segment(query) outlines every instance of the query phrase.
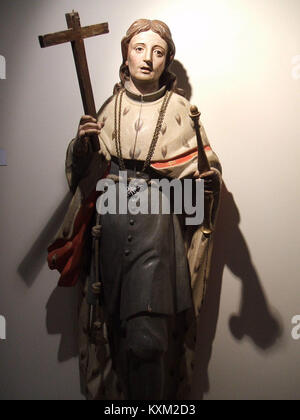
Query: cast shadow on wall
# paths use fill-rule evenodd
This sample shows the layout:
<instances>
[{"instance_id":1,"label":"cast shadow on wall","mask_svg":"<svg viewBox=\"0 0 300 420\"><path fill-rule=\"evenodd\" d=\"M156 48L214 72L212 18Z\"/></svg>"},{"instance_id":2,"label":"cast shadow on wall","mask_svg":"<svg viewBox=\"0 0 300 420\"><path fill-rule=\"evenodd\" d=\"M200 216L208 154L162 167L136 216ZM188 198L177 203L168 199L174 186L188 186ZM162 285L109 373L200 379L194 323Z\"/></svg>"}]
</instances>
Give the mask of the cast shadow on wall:
<instances>
[{"instance_id":1,"label":"cast shadow on wall","mask_svg":"<svg viewBox=\"0 0 300 420\"><path fill-rule=\"evenodd\" d=\"M185 98L189 101L192 95L192 88L189 82L189 80L186 69L184 67L178 60L174 60L170 66L169 71L170 69L170 72L175 74L177 78L177 86L178 88L183 90L185 94Z\"/></svg>"},{"instance_id":2,"label":"cast shadow on wall","mask_svg":"<svg viewBox=\"0 0 300 420\"><path fill-rule=\"evenodd\" d=\"M54 237L67 211L72 196L71 193L67 193L46 225L42 230L40 234L17 268L18 272L28 287L31 287L38 276L46 261L47 255L47 248Z\"/></svg>"},{"instance_id":3,"label":"cast shadow on wall","mask_svg":"<svg viewBox=\"0 0 300 420\"><path fill-rule=\"evenodd\" d=\"M46 307L46 326L49 334L60 334L61 336L58 352L58 360L60 363L78 355L77 336L77 318L78 296L78 288L58 288L54 282L54 289L49 298ZM30 249L19 265L17 271L28 287L31 287L39 275L46 262L47 256L47 248L54 237L66 214L72 196L71 193L67 193ZM57 282L60 274L57 272Z\"/></svg>"},{"instance_id":4,"label":"cast shadow on wall","mask_svg":"<svg viewBox=\"0 0 300 420\"><path fill-rule=\"evenodd\" d=\"M212 266L206 298L199 319L197 348L193 392L192 398L203 399L204 393L209 392L209 384L208 369L218 321L222 280L225 264L231 270L233 274L242 281L242 296L239 314L232 315L229 321L229 327L233 337L239 340L246 336L250 337L254 344L263 351L270 349L282 334L282 328L278 319L272 314L260 284L260 280L256 271L249 252L246 241L239 227L240 215L232 194L227 189L223 182L219 215L216 227L214 249L212 257ZM192 90L187 73L183 65L175 59L170 68L177 77L177 86L185 91L185 96L189 101L192 95Z\"/></svg>"},{"instance_id":5,"label":"cast shadow on wall","mask_svg":"<svg viewBox=\"0 0 300 420\"><path fill-rule=\"evenodd\" d=\"M249 252L246 241L239 227L240 215L232 194L227 189L223 182L220 208L215 235L214 249L212 257L212 266L206 298L199 319L197 348L193 392L192 398L203 399L204 393L209 392L209 384L208 369L218 321L222 281L225 264L231 270L233 274L242 281L242 297L240 305L240 313L231 316L229 320L229 327L233 337L239 340L246 336L250 337L254 344L264 352L274 346L282 333L282 328L278 319L272 314L260 284L260 280L256 271ZM187 73L183 65L175 59L169 70L177 75L177 86L185 91L185 96L189 101L192 95L192 90Z\"/></svg>"},{"instance_id":6,"label":"cast shadow on wall","mask_svg":"<svg viewBox=\"0 0 300 420\"><path fill-rule=\"evenodd\" d=\"M214 248L212 258L212 267L208 284L206 299L199 317L197 351L193 391L195 399L203 399L205 393L209 391L209 383L208 368L211 356L218 320L223 272L226 265L242 284L242 292L239 313L231 316L229 320L229 328L233 337L238 341L248 336L258 349L265 351L275 348L282 333L282 327L278 315L274 315L274 308L271 310L263 291L260 280L256 271L245 239L239 227L240 215L232 194L227 189L225 183L223 183L221 195L220 209L216 226Z\"/></svg>"}]
</instances>

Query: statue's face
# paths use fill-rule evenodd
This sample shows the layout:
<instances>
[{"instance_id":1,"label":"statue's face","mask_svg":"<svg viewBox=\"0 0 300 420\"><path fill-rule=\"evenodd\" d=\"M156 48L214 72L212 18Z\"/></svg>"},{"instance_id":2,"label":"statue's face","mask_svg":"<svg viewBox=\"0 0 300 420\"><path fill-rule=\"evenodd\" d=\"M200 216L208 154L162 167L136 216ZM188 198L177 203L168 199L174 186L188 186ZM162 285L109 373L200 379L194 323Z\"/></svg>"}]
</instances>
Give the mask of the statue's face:
<instances>
[{"instance_id":1,"label":"statue's face","mask_svg":"<svg viewBox=\"0 0 300 420\"><path fill-rule=\"evenodd\" d=\"M162 39L159 35L151 30L142 32L134 36L130 41L128 48L128 52L126 64L129 68L130 78L134 81L145 84L158 84L160 77L165 69L167 52L168 47L166 41Z\"/></svg>"}]
</instances>

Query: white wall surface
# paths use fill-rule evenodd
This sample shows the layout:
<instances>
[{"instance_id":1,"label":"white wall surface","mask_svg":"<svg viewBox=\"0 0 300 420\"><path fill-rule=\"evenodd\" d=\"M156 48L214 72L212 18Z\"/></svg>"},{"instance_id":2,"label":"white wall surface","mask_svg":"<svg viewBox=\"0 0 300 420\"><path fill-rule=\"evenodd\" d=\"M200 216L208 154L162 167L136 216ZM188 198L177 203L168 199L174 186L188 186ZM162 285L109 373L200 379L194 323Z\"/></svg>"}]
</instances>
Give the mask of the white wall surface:
<instances>
[{"instance_id":1,"label":"white wall surface","mask_svg":"<svg viewBox=\"0 0 300 420\"><path fill-rule=\"evenodd\" d=\"M45 263L47 246L62 219L69 199L64 173L64 157L68 141L74 136L82 108L70 44L40 49L38 35L66 29L64 14L74 9L80 12L82 26L109 21L110 34L85 41L97 107L111 94L121 61L120 40L131 23L141 17L162 19L170 26L177 49L176 58L186 71L185 86L192 86L191 102L198 105L209 138L222 163L225 186L219 220L212 276L205 306L202 315L194 389L194 399L300 399L300 378L299 363L300 341L291 338L292 317L300 312L299 258L300 236L299 160L300 156L300 0L214 0L206 1L152 0L148 2L111 0L0 0L0 55L6 59L6 79L0 70L0 148L6 150L7 166L0 166L1 215L0 258L0 315L6 318L6 340L0 340L0 399L81 399L76 346L76 289L55 289L59 273L50 271Z\"/></svg>"}]
</instances>

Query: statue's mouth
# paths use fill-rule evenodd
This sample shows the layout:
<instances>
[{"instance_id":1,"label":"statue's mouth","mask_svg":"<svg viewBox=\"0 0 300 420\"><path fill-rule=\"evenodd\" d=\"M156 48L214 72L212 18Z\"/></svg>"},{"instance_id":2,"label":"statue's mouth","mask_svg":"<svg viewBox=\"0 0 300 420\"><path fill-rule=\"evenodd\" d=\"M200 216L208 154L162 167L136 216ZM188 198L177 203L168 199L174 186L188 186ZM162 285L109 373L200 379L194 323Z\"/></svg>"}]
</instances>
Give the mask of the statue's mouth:
<instances>
[{"instance_id":1,"label":"statue's mouth","mask_svg":"<svg viewBox=\"0 0 300 420\"><path fill-rule=\"evenodd\" d=\"M149 67L144 66L140 68L142 69L141 70L145 72L149 72L149 73L153 70Z\"/></svg>"}]
</instances>

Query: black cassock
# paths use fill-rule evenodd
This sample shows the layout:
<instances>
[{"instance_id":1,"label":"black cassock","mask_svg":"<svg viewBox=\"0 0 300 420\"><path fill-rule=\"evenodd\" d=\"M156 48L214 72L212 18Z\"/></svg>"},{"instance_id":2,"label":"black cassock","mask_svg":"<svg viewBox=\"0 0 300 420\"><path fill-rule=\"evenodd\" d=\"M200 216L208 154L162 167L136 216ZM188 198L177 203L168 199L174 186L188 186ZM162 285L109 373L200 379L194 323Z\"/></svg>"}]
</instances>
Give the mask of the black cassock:
<instances>
[{"instance_id":1,"label":"black cassock","mask_svg":"<svg viewBox=\"0 0 300 420\"><path fill-rule=\"evenodd\" d=\"M163 397L163 359L168 347L168 321L170 316L182 313L192 307L192 298L189 271L181 225L183 215L169 214L130 214L130 209L127 214L108 214L101 215L100 264L100 280L103 286L102 300L108 321L110 341L113 358L121 373L129 399L152 399ZM133 161L125 161L127 177L135 177L137 172L141 169L143 162ZM120 169L116 158L112 158L110 173L118 176ZM153 170L149 169L143 175L149 178L160 178ZM117 213L119 200L117 189ZM160 191L158 199L162 199ZM149 202L151 197L149 188Z\"/></svg>"}]
</instances>

